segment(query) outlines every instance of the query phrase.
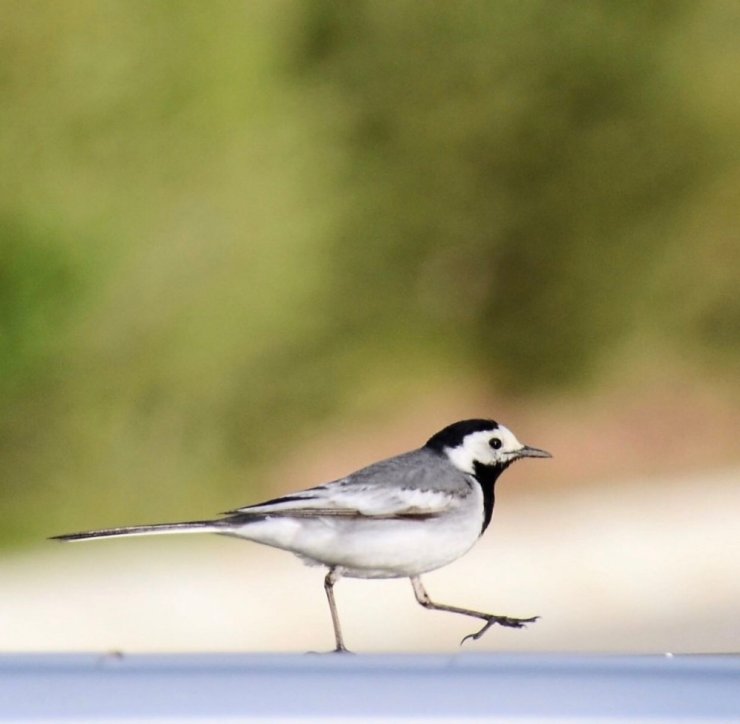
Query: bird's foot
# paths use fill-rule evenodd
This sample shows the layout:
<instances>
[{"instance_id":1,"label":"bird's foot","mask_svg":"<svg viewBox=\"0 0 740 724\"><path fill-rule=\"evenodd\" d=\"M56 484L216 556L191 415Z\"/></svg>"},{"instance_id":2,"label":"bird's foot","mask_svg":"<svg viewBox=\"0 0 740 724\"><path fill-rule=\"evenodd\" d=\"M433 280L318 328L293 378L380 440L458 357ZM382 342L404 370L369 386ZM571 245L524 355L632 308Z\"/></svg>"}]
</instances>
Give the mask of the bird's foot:
<instances>
[{"instance_id":1,"label":"bird's foot","mask_svg":"<svg viewBox=\"0 0 740 724\"><path fill-rule=\"evenodd\" d=\"M492 626L497 625L513 628L524 628L527 624L536 622L539 618L539 616L524 619L495 615L489 615L485 618L486 623L479 631L465 636L460 643L461 647L467 640L477 640L483 636Z\"/></svg>"},{"instance_id":2,"label":"bird's foot","mask_svg":"<svg viewBox=\"0 0 740 724\"><path fill-rule=\"evenodd\" d=\"M309 651L305 653L315 655L340 654L344 654L355 655L353 652L342 646L343 647L338 647L330 651Z\"/></svg>"}]
</instances>

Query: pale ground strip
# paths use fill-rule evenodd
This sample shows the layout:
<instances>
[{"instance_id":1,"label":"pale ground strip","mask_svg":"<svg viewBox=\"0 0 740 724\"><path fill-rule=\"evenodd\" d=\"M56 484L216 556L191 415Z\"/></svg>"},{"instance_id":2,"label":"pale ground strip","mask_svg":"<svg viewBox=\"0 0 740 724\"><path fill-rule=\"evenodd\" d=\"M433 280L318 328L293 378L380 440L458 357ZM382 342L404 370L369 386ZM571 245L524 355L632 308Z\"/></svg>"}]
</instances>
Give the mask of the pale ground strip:
<instances>
[{"instance_id":1,"label":"pale ground strip","mask_svg":"<svg viewBox=\"0 0 740 724\"><path fill-rule=\"evenodd\" d=\"M740 652L740 469L692 477L607 484L531 497L499 490L493 524L474 550L454 564L423 578L431 595L438 601L516 616L542 615L542 619L524 631L493 629L480 641L466 643L466 650L498 651L683 652ZM98 651L102 652L253 651L299 652L331 649L334 641L322 586L323 570L305 567L291 555L245 542L209 536L188 536L66 544L47 542L30 552L5 556L0 563L0 651ZM425 611L415 603L409 581L340 581L335 590L348 646L356 652L405 651L455 651L460 637L475 630L478 622L449 614Z\"/></svg>"},{"instance_id":2,"label":"pale ground strip","mask_svg":"<svg viewBox=\"0 0 740 724\"><path fill-rule=\"evenodd\" d=\"M353 724L392 724L397 721L406 724L481 724L511 724L512 718L508 716L469 717L461 715L439 717L427 715L415 717L361 716L328 718L324 716L314 716L308 715L299 717L269 717L270 724L343 724L349 721ZM516 724L580 724L606 722L610 724L635 724L635 717L590 716L546 717L516 717ZM178 724L193 722L214 721L209 717L193 717L183 714L176 717L168 717L136 718L137 724ZM225 717L218 716L218 724L264 724L265 720L264 716L255 717L249 716ZM121 718L95 717L96 724L130 724L131 718ZM652 716L647 720L651 724L675 724L675 717ZM35 724L69 724L69 719L50 719L34 719ZM717 719L713 717L690 719L691 724L717 724Z\"/></svg>"}]
</instances>

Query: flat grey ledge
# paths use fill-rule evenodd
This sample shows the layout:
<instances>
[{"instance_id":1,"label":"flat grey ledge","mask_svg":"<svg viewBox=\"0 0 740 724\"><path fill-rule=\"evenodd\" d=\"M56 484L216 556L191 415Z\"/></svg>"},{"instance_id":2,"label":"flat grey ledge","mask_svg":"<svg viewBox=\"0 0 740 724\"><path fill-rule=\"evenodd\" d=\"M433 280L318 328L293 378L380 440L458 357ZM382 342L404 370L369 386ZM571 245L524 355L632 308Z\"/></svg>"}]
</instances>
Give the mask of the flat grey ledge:
<instances>
[{"instance_id":1,"label":"flat grey ledge","mask_svg":"<svg viewBox=\"0 0 740 724\"><path fill-rule=\"evenodd\" d=\"M255 721L323 721L334 716L363 722L384 719L444 721L548 720L740 721L740 656L618 656L471 654L441 655L298 655L269 654L124 655L0 654L0 721Z\"/></svg>"}]
</instances>

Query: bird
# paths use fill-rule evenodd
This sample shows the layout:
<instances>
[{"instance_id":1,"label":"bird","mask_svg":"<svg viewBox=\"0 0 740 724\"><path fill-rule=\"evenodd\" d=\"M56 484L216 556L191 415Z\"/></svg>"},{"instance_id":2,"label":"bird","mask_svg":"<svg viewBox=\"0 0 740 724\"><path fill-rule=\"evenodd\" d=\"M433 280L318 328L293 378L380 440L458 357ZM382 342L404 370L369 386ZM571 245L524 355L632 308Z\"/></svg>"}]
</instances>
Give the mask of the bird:
<instances>
[{"instance_id":1,"label":"bird","mask_svg":"<svg viewBox=\"0 0 740 724\"><path fill-rule=\"evenodd\" d=\"M336 653L347 652L335 600L334 586L341 577L365 579L409 578L417 602L426 609L455 613L485 621L482 628L464 637L460 643L478 639L494 625L521 629L540 617L518 618L433 602L419 576L449 564L469 551L490 525L495 501L495 485L500 475L517 459L553 457L548 451L522 444L508 428L490 419L468 419L455 422L432 435L422 447L369 465L339 479L297 492L226 512L214 519L117 527L53 536L54 541L73 541L130 536L185 533L213 533L253 541L293 553L306 564L326 567L324 587L332 621Z\"/></svg>"}]
</instances>

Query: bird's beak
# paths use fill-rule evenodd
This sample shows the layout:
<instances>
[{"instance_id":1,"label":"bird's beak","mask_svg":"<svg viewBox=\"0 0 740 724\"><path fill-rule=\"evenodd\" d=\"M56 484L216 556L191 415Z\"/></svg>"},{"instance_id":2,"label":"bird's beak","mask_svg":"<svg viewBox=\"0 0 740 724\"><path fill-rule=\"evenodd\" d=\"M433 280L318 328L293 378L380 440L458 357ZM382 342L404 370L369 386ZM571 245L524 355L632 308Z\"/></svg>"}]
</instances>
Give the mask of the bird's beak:
<instances>
[{"instance_id":1,"label":"bird's beak","mask_svg":"<svg viewBox=\"0 0 740 724\"><path fill-rule=\"evenodd\" d=\"M526 445L516 452L519 457L526 457L547 458L551 458L552 456L550 453L544 450L533 447L527 446Z\"/></svg>"}]
</instances>

